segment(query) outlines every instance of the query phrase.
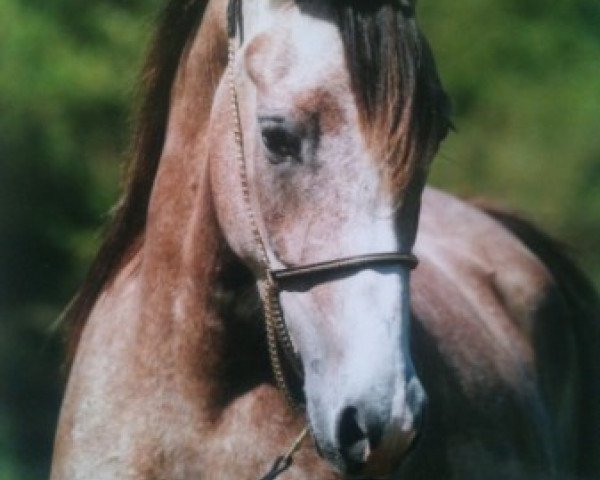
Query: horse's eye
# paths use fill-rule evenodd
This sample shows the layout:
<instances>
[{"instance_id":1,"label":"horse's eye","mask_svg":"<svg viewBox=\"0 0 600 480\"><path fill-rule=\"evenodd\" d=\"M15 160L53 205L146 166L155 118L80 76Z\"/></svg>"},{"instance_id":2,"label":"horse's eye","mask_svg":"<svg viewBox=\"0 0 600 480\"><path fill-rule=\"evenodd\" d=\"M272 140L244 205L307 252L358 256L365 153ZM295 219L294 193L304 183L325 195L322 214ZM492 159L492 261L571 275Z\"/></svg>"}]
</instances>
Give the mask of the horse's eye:
<instances>
[{"instance_id":1,"label":"horse's eye","mask_svg":"<svg viewBox=\"0 0 600 480\"><path fill-rule=\"evenodd\" d=\"M280 118L262 118L260 122L262 139L267 152L267 156L269 161L274 164L278 164L289 161L300 162L302 151L302 138L297 129L291 124Z\"/></svg>"}]
</instances>

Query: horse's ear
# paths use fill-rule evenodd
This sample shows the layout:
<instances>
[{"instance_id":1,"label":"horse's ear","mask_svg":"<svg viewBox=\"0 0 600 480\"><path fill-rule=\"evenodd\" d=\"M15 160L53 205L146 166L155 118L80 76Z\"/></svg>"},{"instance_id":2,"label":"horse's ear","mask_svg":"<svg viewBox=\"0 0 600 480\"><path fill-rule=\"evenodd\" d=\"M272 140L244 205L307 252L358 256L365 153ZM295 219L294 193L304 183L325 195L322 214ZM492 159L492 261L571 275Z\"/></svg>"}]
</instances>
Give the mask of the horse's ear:
<instances>
[{"instance_id":1,"label":"horse's ear","mask_svg":"<svg viewBox=\"0 0 600 480\"><path fill-rule=\"evenodd\" d=\"M404 14L408 16L413 16L415 12L417 1L418 0L398 0L399 2L400 7Z\"/></svg>"},{"instance_id":2,"label":"horse's ear","mask_svg":"<svg viewBox=\"0 0 600 480\"><path fill-rule=\"evenodd\" d=\"M227 34L230 39L234 37L236 28L235 21L235 8L234 1L229 0L227 10Z\"/></svg>"},{"instance_id":3,"label":"horse's ear","mask_svg":"<svg viewBox=\"0 0 600 480\"><path fill-rule=\"evenodd\" d=\"M244 41L243 40L243 15L242 4L241 0L229 0L227 11L227 30L229 38L234 38L239 31L240 38L240 42Z\"/></svg>"}]
</instances>

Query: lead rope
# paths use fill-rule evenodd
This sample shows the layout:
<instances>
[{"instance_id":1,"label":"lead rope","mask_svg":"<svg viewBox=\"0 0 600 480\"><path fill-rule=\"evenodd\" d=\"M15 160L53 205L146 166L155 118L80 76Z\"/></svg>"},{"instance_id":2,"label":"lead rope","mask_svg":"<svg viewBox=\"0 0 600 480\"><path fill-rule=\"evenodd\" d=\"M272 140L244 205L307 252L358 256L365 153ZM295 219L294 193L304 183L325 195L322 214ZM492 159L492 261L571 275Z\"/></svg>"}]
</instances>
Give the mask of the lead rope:
<instances>
[{"instance_id":1,"label":"lead rope","mask_svg":"<svg viewBox=\"0 0 600 480\"><path fill-rule=\"evenodd\" d=\"M235 84L235 66L236 53L235 38L230 38L228 51L229 71L229 82L233 123L233 130L236 150L235 154L240 178L240 182L246 210L254 240L259 249L260 259L266 278L260 282L265 315L265 323L268 348L273 374L278 388L283 394L292 409L298 411L299 409L287 385L278 350L278 337L285 352L294 355L293 347L283 320L278 298L278 290L270 272L267 250L260 233L251 203L248 176L245 157L238 96ZM276 459L270 471L259 480L274 480L292 465L294 455L300 448L309 431L308 426L306 426L286 453Z\"/></svg>"},{"instance_id":2,"label":"lead rope","mask_svg":"<svg viewBox=\"0 0 600 480\"><path fill-rule=\"evenodd\" d=\"M308 426L306 426L285 454L276 459L271 469L267 474L260 478L260 480L274 480L288 469L289 469L293 462L293 456L301 447L304 440L307 436L309 432Z\"/></svg>"}]
</instances>

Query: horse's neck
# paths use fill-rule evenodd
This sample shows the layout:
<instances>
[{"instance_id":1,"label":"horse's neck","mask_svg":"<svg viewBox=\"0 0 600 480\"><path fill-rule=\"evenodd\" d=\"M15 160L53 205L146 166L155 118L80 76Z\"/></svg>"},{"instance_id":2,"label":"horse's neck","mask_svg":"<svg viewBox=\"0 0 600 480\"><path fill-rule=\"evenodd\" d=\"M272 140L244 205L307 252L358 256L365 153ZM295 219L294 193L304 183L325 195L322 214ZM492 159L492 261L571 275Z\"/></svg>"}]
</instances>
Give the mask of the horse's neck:
<instances>
[{"instance_id":1,"label":"horse's neck","mask_svg":"<svg viewBox=\"0 0 600 480\"><path fill-rule=\"evenodd\" d=\"M67 387L56 438L52 478L197 478L201 473L208 478L258 477L302 427L301 421L290 413L280 394L265 382L270 374L261 324L257 321L238 321L225 315L213 296L215 283L223 274L223 241L215 216L209 188L208 155L205 137L213 94L227 58L223 22L225 0L216 0L208 7L202 29L182 63L172 94L172 107L164 151L153 190L143 242L103 292L92 311L82 335ZM297 463L321 478L328 478L311 449L297 458ZM268 410L269 423L256 425L256 417L266 416ZM223 451L235 452L237 462L229 462Z\"/></svg>"},{"instance_id":2,"label":"horse's neck","mask_svg":"<svg viewBox=\"0 0 600 480\"><path fill-rule=\"evenodd\" d=\"M172 92L172 103L164 148L150 202L140 274L140 321L144 328L139 333L137 349L141 352L140 364L144 364L143 356L151 352L156 359L147 364L155 376L157 364L166 369L169 377L192 379L189 384L206 385L205 376L216 371L220 353L222 323L211 299L211 290L216 278L222 240L216 220L210 193L209 179L207 133L211 104L218 82L226 66L226 43L223 0L214 0L207 9L206 16L195 40L184 54ZM199 399L208 397L204 393L195 391Z\"/></svg>"},{"instance_id":3,"label":"horse's neck","mask_svg":"<svg viewBox=\"0 0 600 480\"><path fill-rule=\"evenodd\" d=\"M158 239L164 243L158 253L179 255L178 249L189 229L197 205L198 189L204 187L208 155L206 139L212 99L227 62L227 43L222 9L225 0L213 0L207 8L204 20L194 41L184 50L174 84L171 91L171 105L163 150L149 205L145 248L154 249L153 240ZM166 243L170 243L170 251L165 251ZM209 211L198 213L210 215Z\"/></svg>"},{"instance_id":4,"label":"horse's neck","mask_svg":"<svg viewBox=\"0 0 600 480\"><path fill-rule=\"evenodd\" d=\"M171 95L172 103L164 148L149 207L146 231L139 249L100 296L84 330L74 362L64 400L56 443L54 469L56 478L61 478L61 469L84 472L114 455L124 459L138 451L151 451L157 442L170 444L168 449L178 449L177 444L186 443L180 450L187 451L190 442L201 443L202 427L219 411L212 407L219 392L219 374L224 355L224 325L211 294L220 261L221 238L210 196L206 134L213 95L226 63L226 40L224 20L224 0L214 0L207 8L204 21L196 38L184 55ZM167 437L172 433L177 436L170 443Z\"/></svg>"}]
</instances>

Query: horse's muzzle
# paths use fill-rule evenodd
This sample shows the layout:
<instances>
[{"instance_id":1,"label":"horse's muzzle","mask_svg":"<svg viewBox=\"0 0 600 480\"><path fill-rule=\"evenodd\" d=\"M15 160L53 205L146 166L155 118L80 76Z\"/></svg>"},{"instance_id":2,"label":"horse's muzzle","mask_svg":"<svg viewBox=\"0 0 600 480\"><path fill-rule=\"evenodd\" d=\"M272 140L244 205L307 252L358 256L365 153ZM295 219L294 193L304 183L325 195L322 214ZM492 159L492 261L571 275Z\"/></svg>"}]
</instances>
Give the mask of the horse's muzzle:
<instances>
[{"instance_id":1,"label":"horse's muzzle","mask_svg":"<svg viewBox=\"0 0 600 480\"><path fill-rule=\"evenodd\" d=\"M337 427L336 463L341 471L347 476L354 478L387 478L397 471L403 461L415 447L424 424L424 417L426 402L422 393L417 401L411 402L406 406L407 414L398 418L378 418L359 406L347 406L340 412Z\"/></svg>"}]
</instances>

